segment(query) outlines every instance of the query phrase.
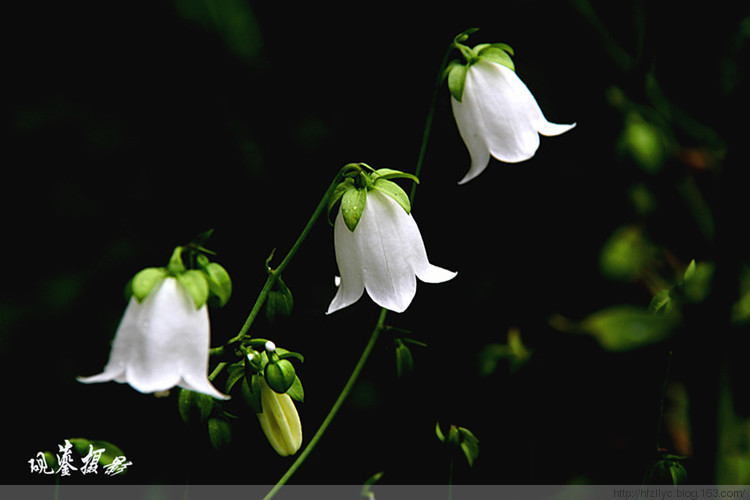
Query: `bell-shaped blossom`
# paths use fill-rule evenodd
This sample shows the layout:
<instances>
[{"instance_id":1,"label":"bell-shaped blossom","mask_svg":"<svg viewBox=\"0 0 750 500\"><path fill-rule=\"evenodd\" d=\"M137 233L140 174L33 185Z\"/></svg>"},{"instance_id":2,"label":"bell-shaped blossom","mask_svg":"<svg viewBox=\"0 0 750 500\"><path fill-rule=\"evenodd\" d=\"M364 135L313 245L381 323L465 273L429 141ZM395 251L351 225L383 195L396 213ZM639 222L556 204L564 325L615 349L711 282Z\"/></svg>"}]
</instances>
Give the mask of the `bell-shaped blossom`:
<instances>
[{"instance_id":1,"label":"bell-shaped blossom","mask_svg":"<svg viewBox=\"0 0 750 500\"><path fill-rule=\"evenodd\" d=\"M229 399L213 387L207 376L210 341L210 329L208 311L205 304L196 310L193 300L182 284L175 277L166 277L140 302L131 298L116 333L109 359L102 373L89 377L79 377L79 381L86 383L113 381L128 384L142 393L152 393L168 390L176 386L222 399Z\"/></svg>"},{"instance_id":2,"label":"bell-shaped blossom","mask_svg":"<svg viewBox=\"0 0 750 500\"><path fill-rule=\"evenodd\" d=\"M302 445L302 432L300 419L292 398L286 393L281 394L274 391L268 384L263 377L260 377L260 396L262 408L262 412L256 414L262 429L272 447L281 456L294 455Z\"/></svg>"},{"instance_id":3,"label":"bell-shaped blossom","mask_svg":"<svg viewBox=\"0 0 750 500\"><path fill-rule=\"evenodd\" d=\"M406 212L400 204L383 192L374 189L368 192L363 213L354 231L347 227L340 208L334 226L334 241L336 258L341 276L338 290L328 309L327 315L354 303L362 296L364 289L376 304L395 312L404 312L416 294L416 278L429 283L439 283L452 279L456 273L430 264L419 229L411 214Z\"/></svg>"},{"instance_id":4,"label":"bell-shaped blossom","mask_svg":"<svg viewBox=\"0 0 750 500\"><path fill-rule=\"evenodd\" d=\"M530 159L539 147L539 134L546 136L556 136L573 128L575 124L557 124L548 122L532 94L513 69L505 65L485 59L480 59L467 67L461 101L451 98L453 111L459 131L469 151L471 158L470 170L458 184L463 184L476 177L487 167L491 156L503 162L514 163Z\"/></svg>"}]
</instances>

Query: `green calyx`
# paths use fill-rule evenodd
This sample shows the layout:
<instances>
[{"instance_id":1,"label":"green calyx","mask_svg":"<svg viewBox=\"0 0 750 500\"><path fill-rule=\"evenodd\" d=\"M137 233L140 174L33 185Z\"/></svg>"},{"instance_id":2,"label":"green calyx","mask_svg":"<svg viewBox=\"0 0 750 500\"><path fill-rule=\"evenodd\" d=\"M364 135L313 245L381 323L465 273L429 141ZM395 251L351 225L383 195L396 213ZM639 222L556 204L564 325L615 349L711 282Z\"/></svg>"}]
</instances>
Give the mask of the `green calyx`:
<instances>
[{"instance_id":1,"label":"green calyx","mask_svg":"<svg viewBox=\"0 0 750 500\"><path fill-rule=\"evenodd\" d=\"M515 67L511 57L514 53L513 49L505 43L480 44L471 48L464 44L470 35L477 31L477 28L472 28L461 33L454 38L453 47L459 51L463 57L463 61L455 59L449 62L442 76L447 80L450 93L458 102L462 102L463 93L467 74L470 66L480 61L487 61L503 65L515 71Z\"/></svg>"},{"instance_id":2,"label":"green calyx","mask_svg":"<svg viewBox=\"0 0 750 500\"><path fill-rule=\"evenodd\" d=\"M396 170L385 168L376 170L363 163L351 163L342 168L341 173L343 179L336 187L328 201L328 215L329 223L333 224L332 216L337 212L333 209L340 205L344 221L348 229L353 232L356 228L363 214L367 199L367 193L372 190L377 190L391 197L409 214L411 208L408 196L404 190L389 179L406 178L418 183L418 178L414 175Z\"/></svg>"},{"instance_id":3,"label":"green calyx","mask_svg":"<svg viewBox=\"0 0 750 500\"><path fill-rule=\"evenodd\" d=\"M210 236L212 229L197 236L192 242L187 245L175 247L167 267L152 267L144 269L135 275L131 280L128 287L128 291L140 304L166 277L174 277L181 284L191 297L198 310L210 300L222 307L228 302L232 292L232 284L228 273L220 264L210 261L208 255L214 253L202 246L203 242Z\"/></svg>"}]
</instances>

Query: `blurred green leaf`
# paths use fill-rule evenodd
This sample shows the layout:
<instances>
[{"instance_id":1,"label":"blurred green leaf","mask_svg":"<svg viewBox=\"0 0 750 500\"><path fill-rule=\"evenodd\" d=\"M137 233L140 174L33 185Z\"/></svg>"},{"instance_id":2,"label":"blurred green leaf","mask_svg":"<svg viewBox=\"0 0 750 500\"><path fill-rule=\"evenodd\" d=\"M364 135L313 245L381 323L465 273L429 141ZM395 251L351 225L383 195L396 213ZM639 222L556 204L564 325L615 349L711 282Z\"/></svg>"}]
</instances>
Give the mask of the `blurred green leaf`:
<instances>
[{"instance_id":1,"label":"blurred green leaf","mask_svg":"<svg viewBox=\"0 0 750 500\"><path fill-rule=\"evenodd\" d=\"M639 277L642 273L655 259L658 249L645 237L641 228L637 226L627 225L617 229L603 245L600 255L599 263L602 274L611 279L626 281L631 281Z\"/></svg>"},{"instance_id":2,"label":"blurred green leaf","mask_svg":"<svg viewBox=\"0 0 750 500\"><path fill-rule=\"evenodd\" d=\"M409 348L405 345L401 339L395 339L396 349L395 351L396 355L396 361L397 377L401 378L405 374L413 369L413 358Z\"/></svg>"},{"instance_id":3,"label":"blurred green leaf","mask_svg":"<svg viewBox=\"0 0 750 500\"><path fill-rule=\"evenodd\" d=\"M182 419L187 425L195 422L205 422L212 412L214 404L214 398L204 394L181 388L178 398L178 411Z\"/></svg>"},{"instance_id":4,"label":"blurred green leaf","mask_svg":"<svg viewBox=\"0 0 750 500\"><path fill-rule=\"evenodd\" d=\"M657 315L646 309L633 306L622 305L605 309L592 314L583 320L580 326L584 332L593 335L603 349L610 351L627 351L665 340L670 336L677 321L674 315Z\"/></svg>"},{"instance_id":5,"label":"blurred green leaf","mask_svg":"<svg viewBox=\"0 0 750 500\"><path fill-rule=\"evenodd\" d=\"M216 450L224 449L231 441L231 426L229 422L221 418L213 417L208 420L208 429L209 437L212 447Z\"/></svg>"},{"instance_id":6,"label":"blurred green leaf","mask_svg":"<svg viewBox=\"0 0 750 500\"><path fill-rule=\"evenodd\" d=\"M248 3L241 0L224 0L217 2L210 0L174 0L175 9L183 17L208 29L213 29L218 33L229 50L240 58L250 63L255 63L262 53L263 41L257 20Z\"/></svg>"}]
</instances>

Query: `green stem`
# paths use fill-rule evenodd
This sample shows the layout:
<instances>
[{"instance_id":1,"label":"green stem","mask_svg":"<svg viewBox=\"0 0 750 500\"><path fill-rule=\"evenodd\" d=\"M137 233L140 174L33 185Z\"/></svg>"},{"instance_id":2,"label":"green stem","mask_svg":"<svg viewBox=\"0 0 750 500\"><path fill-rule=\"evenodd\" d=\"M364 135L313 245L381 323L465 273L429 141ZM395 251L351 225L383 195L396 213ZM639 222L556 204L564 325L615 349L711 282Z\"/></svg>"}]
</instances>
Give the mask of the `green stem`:
<instances>
[{"instance_id":1,"label":"green stem","mask_svg":"<svg viewBox=\"0 0 750 500\"><path fill-rule=\"evenodd\" d=\"M433 90L430 107L426 118L418 157L414 174L418 178L420 177L429 137L431 132L432 124L440 89L443 82L443 73L446 67L450 54L454 47L452 43L444 55L437 76ZM412 186L409 199L413 207L417 186L416 182Z\"/></svg>"},{"instance_id":2,"label":"green stem","mask_svg":"<svg viewBox=\"0 0 750 500\"><path fill-rule=\"evenodd\" d=\"M210 350L211 356L220 356L224 355L226 346L242 340L249 330L255 320L267 298L273 286L299 249L313 227L317 220L327 207L328 200L343 176L341 170L329 186L301 233L291 248L281 262L275 269L271 269L268 264L273 256L273 252L266 262L268 276L245 322L237 335L228 341L222 346ZM223 362L218 364L208 379L213 380L227 364Z\"/></svg>"},{"instance_id":3,"label":"green stem","mask_svg":"<svg viewBox=\"0 0 750 500\"><path fill-rule=\"evenodd\" d=\"M373 330L369 340L346 384L323 422L313 437L292 465L269 493L263 499L268 500L272 498L290 478L301 465L312 451L328 427L350 393L372 350L384 325L387 310L382 308L376 325Z\"/></svg>"},{"instance_id":4,"label":"green stem","mask_svg":"<svg viewBox=\"0 0 750 500\"><path fill-rule=\"evenodd\" d=\"M292 476L305 460L325 432L336 414L350 393L384 326L387 310L382 307L377 323L365 348L361 355L359 360L342 391L323 422L311 440L292 465L263 500L270 500ZM426 149L432 126L439 90L442 84L442 75L454 44L451 44L443 57L434 88L430 107L427 115L415 171L415 176L420 177ZM417 184L413 183L409 197L410 203L413 207ZM338 182L334 182L329 190L333 189Z\"/></svg>"}]
</instances>

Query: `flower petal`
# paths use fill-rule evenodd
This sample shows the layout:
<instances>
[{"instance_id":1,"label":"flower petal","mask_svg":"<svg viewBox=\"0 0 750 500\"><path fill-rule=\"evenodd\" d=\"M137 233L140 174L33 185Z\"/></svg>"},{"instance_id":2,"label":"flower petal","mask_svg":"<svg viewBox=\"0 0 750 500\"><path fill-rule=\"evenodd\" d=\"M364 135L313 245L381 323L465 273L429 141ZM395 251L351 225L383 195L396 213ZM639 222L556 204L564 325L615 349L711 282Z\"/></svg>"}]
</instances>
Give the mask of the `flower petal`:
<instances>
[{"instance_id":1,"label":"flower petal","mask_svg":"<svg viewBox=\"0 0 750 500\"><path fill-rule=\"evenodd\" d=\"M502 65L486 61L480 61L470 67L465 88L465 96L469 99L469 104L477 107L477 116L490 152L493 157L505 162L514 163L526 160L533 156L539 145L539 136L535 126L538 117L541 113L533 96L514 71Z\"/></svg>"},{"instance_id":2,"label":"flower petal","mask_svg":"<svg viewBox=\"0 0 750 500\"><path fill-rule=\"evenodd\" d=\"M388 196L376 190L368 192L367 204L358 228L353 234L362 259L362 266L365 288L372 300L382 307L397 312L403 312L411 302L416 292L416 278L409 258L411 254L407 244L400 236L398 229L401 220L398 215L406 213L402 207Z\"/></svg>"},{"instance_id":3,"label":"flower petal","mask_svg":"<svg viewBox=\"0 0 750 500\"><path fill-rule=\"evenodd\" d=\"M490 159L490 152L484 137L484 133L480 125L479 109L476 105L476 100L463 98L463 102L459 102L455 98L451 98L452 108L460 134L470 154L471 162L469 172L459 181L459 185L465 183L482 173L489 163Z\"/></svg>"},{"instance_id":4,"label":"flower petal","mask_svg":"<svg viewBox=\"0 0 750 500\"><path fill-rule=\"evenodd\" d=\"M433 265L429 263L424 242L416 222L412 215L402 211L396 211L397 222L394 227L398 233L398 237L403 243L408 255L407 260L411 263L412 272L422 281L428 283L439 283L447 281L455 277L457 273Z\"/></svg>"},{"instance_id":5,"label":"flower petal","mask_svg":"<svg viewBox=\"0 0 750 500\"><path fill-rule=\"evenodd\" d=\"M340 208L334 226L334 245L338 267L341 275L338 286L338 290L325 314L330 314L354 303L364 294L364 283L362 273L362 260L352 232L351 232L346 225Z\"/></svg>"}]
</instances>

